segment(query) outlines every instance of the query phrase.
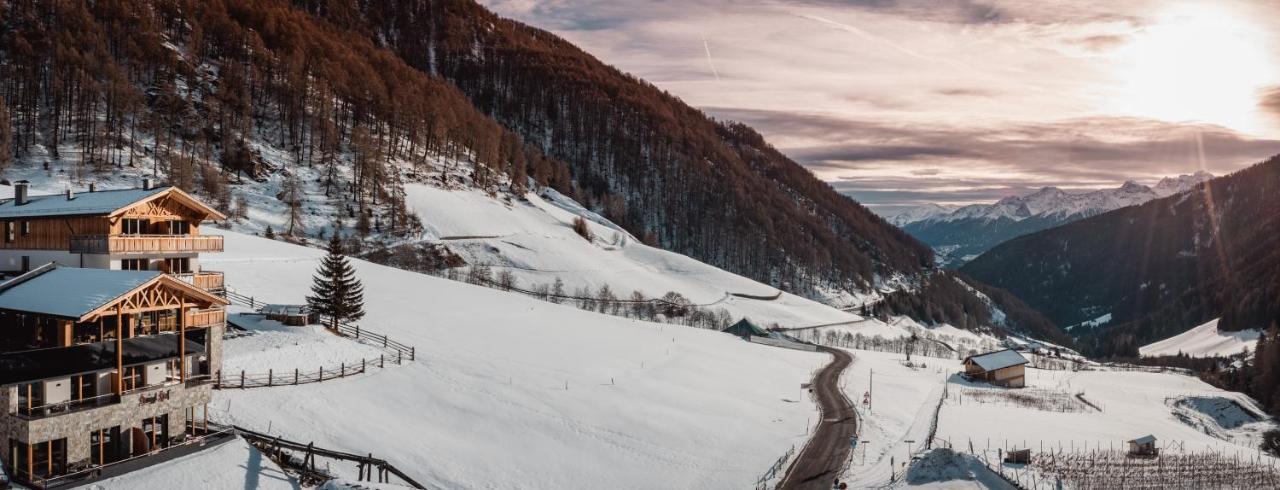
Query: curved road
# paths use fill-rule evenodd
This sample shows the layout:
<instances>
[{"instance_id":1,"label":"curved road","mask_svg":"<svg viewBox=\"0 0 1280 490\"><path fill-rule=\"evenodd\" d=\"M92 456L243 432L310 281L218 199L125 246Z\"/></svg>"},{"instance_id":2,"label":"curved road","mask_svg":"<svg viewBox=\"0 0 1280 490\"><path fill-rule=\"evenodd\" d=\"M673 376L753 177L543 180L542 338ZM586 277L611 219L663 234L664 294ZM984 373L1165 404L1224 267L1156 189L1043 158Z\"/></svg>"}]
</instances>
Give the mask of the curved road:
<instances>
[{"instance_id":1,"label":"curved road","mask_svg":"<svg viewBox=\"0 0 1280 490\"><path fill-rule=\"evenodd\" d=\"M840 374L852 363L852 357L847 351L819 346L819 350L833 355L833 361L823 368L815 377L813 385L818 401L822 418L812 437L798 455L777 487L781 489L830 489L834 480L838 477L851 450L850 441L856 431L857 421L852 404L842 392L839 385Z\"/></svg>"}]
</instances>

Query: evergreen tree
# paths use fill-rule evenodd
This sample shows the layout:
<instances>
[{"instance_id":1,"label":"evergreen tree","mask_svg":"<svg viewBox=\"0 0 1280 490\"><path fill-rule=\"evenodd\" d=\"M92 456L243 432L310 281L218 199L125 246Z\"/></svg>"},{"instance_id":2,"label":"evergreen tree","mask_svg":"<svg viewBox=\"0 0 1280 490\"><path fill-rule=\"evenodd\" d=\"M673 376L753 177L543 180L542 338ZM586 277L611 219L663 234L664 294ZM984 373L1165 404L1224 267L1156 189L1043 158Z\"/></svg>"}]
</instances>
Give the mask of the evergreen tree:
<instances>
[{"instance_id":1,"label":"evergreen tree","mask_svg":"<svg viewBox=\"0 0 1280 490\"><path fill-rule=\"evenodd\" d=\"M311 310L329 318L329 328L336 330L338 322L358 320L364 316L363 303L363 287L359 280L354 277L354 270L344 254L340 234L335 232L329 240L328 254L323 260L313 279L312 294L306 298Z\"/></svg>"}]
</instances>

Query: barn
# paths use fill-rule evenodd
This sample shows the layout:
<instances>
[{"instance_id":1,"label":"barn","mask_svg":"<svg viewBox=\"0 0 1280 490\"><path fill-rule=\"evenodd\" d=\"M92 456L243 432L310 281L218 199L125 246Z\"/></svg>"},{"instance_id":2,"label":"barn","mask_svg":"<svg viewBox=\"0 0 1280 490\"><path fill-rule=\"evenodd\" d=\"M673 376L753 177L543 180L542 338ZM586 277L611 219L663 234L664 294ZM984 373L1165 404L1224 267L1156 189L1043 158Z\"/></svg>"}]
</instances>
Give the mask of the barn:
<instances>
[{"instance_id":1,"label":"barn","mask_svg":"<svg viewBox=\"0 0 1280 490\"><path fill-rule=\"evenodd\" d=\"M1009 349L971 356L964 360L965 374L969 379L985 381L994 385L1007 387L1020 388L1025 386L1025 365L1030 362L1016 351Z\"/></svg>"}]
</instances>

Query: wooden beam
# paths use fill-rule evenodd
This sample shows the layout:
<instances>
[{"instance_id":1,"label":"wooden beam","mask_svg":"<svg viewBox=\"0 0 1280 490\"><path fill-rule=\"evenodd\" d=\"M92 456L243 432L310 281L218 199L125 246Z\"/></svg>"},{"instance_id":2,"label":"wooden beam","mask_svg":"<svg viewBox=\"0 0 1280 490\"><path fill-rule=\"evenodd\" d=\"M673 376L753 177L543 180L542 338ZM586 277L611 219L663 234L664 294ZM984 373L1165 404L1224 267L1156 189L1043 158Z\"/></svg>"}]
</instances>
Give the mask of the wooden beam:
<instances>
[{"instance_id":1,"label":"wooden beam","mask_svg":"<svg viewBox=\"0 0 1280 490\"><path fill-rule=\"evenodd\" d=\"M122 352L123 348L123 340L122 313L117 306L116 321L116 352L117 356L116 363L117 370L116 381L116 388L115 393L118 395L123 393L123 356Z\"/></svg>"},{"instance_id":2,"label":"wooden beam","mask_svg":"<svg viewBox=\"0 0 1280 490\"><path fill-rule=\"evenodd\" d=\"M185 308L180 308L178 318L178 327L180 335L179 345L180 357L180 381L185 383L187 374L185 343L185 332L187 324L187 318L188 310ZM179 296L180 303L185 303L185 298L180 291Z\"/></svg>"}]
</instances>

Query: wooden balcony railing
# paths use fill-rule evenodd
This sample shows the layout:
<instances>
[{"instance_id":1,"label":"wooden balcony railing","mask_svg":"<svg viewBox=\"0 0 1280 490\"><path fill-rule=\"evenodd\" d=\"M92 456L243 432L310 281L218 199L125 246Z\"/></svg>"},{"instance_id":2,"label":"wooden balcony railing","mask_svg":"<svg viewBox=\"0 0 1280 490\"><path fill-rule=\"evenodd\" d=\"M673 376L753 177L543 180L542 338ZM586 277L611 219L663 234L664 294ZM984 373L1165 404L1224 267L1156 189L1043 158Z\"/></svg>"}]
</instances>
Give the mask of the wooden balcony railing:
<instances>
[{"instance_id":1,"label":"wooden balcony railing","mask_svg":"<svg viewBox=\"0 0 1280 490\"><path fill-rule=\"evenodd\" d=\"M202 289L219 295L225 289L224 276L222 272L208 271L203 271L196 273L185 273L171 274L176 278Z\"/></svg>"},{"instance_id":2,"label":"wooden balcony railing","mask_svg":"<svg viewBox=\"0 0 1280 490\"><path fill-rule=\"evenodd\" d=\"M70 252L96 254L115 253L223 252L224 237L219 235L78 235L71 237Z\"/></svg>"},{"instance_id":3,"label":"wooden balcony railing","mask_svg":"<svg viewBox=\"0 0 1280 490\"><path fill-rule=\"evenodd\" d=\"M190 322L188 328L201 328L225 323L226 319L226 313L224 309L220 308L210 308L212 309L195 310L189 311L188 321Z\"/></svg>"}]
</instances>

